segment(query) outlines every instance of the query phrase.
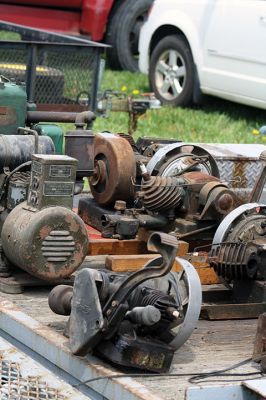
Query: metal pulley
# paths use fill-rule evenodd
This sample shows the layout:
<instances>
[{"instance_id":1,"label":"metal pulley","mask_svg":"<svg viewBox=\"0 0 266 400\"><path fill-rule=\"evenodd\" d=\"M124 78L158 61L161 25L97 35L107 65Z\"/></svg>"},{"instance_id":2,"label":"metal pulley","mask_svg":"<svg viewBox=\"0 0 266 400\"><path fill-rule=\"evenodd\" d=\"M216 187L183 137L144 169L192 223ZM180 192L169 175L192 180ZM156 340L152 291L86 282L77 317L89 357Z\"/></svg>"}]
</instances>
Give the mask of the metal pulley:
<instances>
[{"instance_id":1,"label":"metal pulley","mask_svg":"<svg viewBox=\"0 0 266 400\"><path fill-rule=\"evenodd\" d=\"M162 147L156 152L147 164L147 170L150 175L173 176L178 176L186 172L198 170L199 171L213 176L219 178L219 170L215 160L210 153L201 147L196 145L182 142L172 143Z\"/></svg>"},{"instance_id":2,"label":"metal pulley","mask_svg":"<svg viewBox=\"0 0 266 400\"><path fill-rule=\"evenodd\" d=\"M136 175L136 165L134 153L128 141L118 135L107 133L100 133L95 136L94 159L94 171L93 175L90 179L90 186L92 194L96 201L101 205L108 205L112 204L117 200L122 200L127 201L132 198L134 191L132 180L134 180Z\"/></svg>"}]
</instances>

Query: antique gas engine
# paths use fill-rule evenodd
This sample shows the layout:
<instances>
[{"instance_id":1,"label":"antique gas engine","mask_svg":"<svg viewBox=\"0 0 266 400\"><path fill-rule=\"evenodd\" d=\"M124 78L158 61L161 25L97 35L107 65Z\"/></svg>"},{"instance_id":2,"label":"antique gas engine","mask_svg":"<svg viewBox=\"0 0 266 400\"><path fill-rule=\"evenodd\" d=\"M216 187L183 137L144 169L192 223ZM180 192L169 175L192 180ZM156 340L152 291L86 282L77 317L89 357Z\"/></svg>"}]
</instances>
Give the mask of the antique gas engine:
<instances>
[{"instance_id":1,"label":"antique gas engine","mask_svg":"<svg viewBox=\"0 0 266 400\"><path fill-rule=\"evenodd\" d=\"M102 231L102 235L106 237L127 238L134 238L142 227L147 230L159 230L170 233L180 239L183 238L193 244L201 237L203 232L206 240L211 241L219 222L238 205L238 199L225 183L220 181L218 167L212 156L205 150L199 146L183 143L159 144L143 149L135 144L132 137L102 133L97 135L95 139L94 172L90 180L91 191L93 198L84 198L79 201L79 215L88 223Z\"/></svg>"},{"instance_id":2,"label":"antique gas engine","mask_svg":"<svg viewBox=\"0 0 266 400\"><path fill-rule=\"evenodd\" d=\"M162 257L149 262L140 270L131 274L117 274L110 271L85 268L78 272L74 284L74 288L64 285L59 285L52 290L49 296L49 305L55 313L63 315L70 315L67 327L66 334L69 338L70 349L74 354L84 356L90 351L120 366L132 367L155 372L165 372L169 370L175 351L182 346L192 333L198 320L201 304L201 285L197 272L189 262L178 258L180 265L180 272L170 272L175 258L178 244L177 240L173 236L163 233L155 232L150 237L148 243L148 250L160 253Z\"/></svg>"}]
</instances>

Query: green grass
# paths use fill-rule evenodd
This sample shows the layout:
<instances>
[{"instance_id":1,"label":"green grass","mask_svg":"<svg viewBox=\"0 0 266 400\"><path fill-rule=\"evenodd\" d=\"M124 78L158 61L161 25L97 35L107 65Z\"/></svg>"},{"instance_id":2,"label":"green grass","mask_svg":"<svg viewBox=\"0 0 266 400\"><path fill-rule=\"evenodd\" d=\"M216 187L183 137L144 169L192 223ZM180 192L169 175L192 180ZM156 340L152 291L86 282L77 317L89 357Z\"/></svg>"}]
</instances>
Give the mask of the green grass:
<instances>
[{"instance_id":1,"label":"green grass","mask_svg":"<svg viewBox=\"0 0 266 400\"><path fill-rule=\"evenodd\" d=\"M180 108L163 107L158 110L151 110L139 119L138 128L134 136L152 136L169 137L187 141L200 142L241 143L263 143L265 138L252 134L253 130L257 129L261 126L266 124L266 111L210 97L205 105L200 107ZM147 76L141 74L106 70L104 74L101 89L103 90L107 89L120 90L122 86L127 86L127 93L131 94L134 89L138 89L141 93L149 91L148 80ZM94 128L96 131L107 130L114 132L127 132L128 118L126 113L117 113L113 112L108 119L102 118L98 118L95 123Z\"/></svg>"}]
</instances>

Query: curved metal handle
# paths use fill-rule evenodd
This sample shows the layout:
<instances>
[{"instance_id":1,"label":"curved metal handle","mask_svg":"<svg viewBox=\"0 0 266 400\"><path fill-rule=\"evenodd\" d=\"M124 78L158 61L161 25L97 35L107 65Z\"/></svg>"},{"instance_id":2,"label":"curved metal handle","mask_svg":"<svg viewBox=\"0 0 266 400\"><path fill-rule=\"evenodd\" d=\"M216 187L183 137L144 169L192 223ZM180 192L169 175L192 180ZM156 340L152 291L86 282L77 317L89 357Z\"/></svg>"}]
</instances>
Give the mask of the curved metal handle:
<instances>
[{"instance_id":1,"label":"curved metal handle","mask_svg":"<svg viewBox=\"0 0 266 400\"><path fill-rule=\"evenodd\" d=\"M159 265L153 265L153 260L149 261L142 269L132 274L125 279L117 290L108 300L103 309L103 314L107 319L110 325L115 318L118 308L129 296L137 286L150 279L159 277L165 275L170 271L176 256L178 245L178 241L174 236L160 232L153 232L150 237L147 244L148 250L160 253L162 257L162 263Z\"/></svg>"},{"instance_id":2,"label":"curved metal handle","mask_svg":"<svg viewBox=\"0 0 266 400\"><path fill-rule=\"evenodd\" d=\"M35 154L38 154L39 144L39 136L37 131L29 128L23 127L19 127L18 130L19 135L20 133L26 135L33 135L35 139L34 148L35 146L34 150Z\"/></svg>"}]
</instances>

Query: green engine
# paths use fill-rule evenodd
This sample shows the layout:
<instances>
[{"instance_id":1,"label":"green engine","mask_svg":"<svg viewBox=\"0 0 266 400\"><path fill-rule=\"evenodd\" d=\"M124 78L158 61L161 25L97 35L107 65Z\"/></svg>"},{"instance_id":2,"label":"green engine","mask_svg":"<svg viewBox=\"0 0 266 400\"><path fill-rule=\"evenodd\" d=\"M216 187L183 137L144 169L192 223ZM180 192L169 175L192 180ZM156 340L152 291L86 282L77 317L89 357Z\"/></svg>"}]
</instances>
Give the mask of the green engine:
<instances>
[{"instance_id":1,"label":"green engine","mask_svg":"<svg viewBox=\"0 0 266 400\"><path fill-rule=\"evenodd\" d=\"M16 135L19 127L25 127L28 116L29 105L27 101L26 87L24 83L18 84L0 75L0 134L9 135ZM64 133L62 128L56 124L49 124L44 121L38 121L38 124L31 124L32 129L36 130L39 135L48 136L53 140L55 147L56 154L63 154L63 141ZM35 107L37 106L30 104L31 111L37 108Z\"/></svg>"}]
</instances>

